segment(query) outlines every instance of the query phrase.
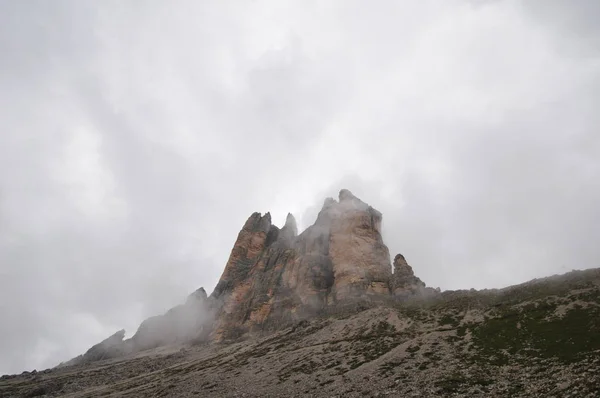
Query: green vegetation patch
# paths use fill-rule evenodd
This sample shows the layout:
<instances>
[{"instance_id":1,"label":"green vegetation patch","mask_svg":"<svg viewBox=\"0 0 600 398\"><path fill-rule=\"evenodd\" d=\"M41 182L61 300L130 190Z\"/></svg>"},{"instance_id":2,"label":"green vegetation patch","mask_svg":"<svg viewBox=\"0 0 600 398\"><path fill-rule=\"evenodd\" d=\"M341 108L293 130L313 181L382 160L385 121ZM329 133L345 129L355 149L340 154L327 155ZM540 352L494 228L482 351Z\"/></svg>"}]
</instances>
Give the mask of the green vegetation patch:
<instances>
[{"instance_id":1,"label":"green vegetation patch","mask_svg":"<svg viewBox=\"0 0 600 398\"><path fill-rule=\"evenodd\" d=\"M600 348L600 311L599 307L591 306L586 308L578 307L571 309L561 318L554 315L557 305L547 300L531 304L521 309L513 307L499 309L495 317L488 318L483 323L476 325L470 325L475 347L479 349L480 353L501 364L509 360L511 356L516 354L527 357L550 358L556 358L566 363L571 363L582 356Z\"/></svg>"},{"instance_id":2,"label":"green vegetation patch","mask_svg":"<svg viewBox=\"0 0 600 398\"><path fill-rule=\"evenodd\" d=\"M439 321L439 325L442 326L448 325L454 327L458 327L459 325L461 320L457 317L452 314L446 314L441 317Z\"/></svg>"},{"instance_id":3,"label":"green vegetation patch","mask_svg":"<svg viewBox=\"0 0 600 398\"><path fill-rule=\"evenodd\" d=\"M435 386L439 388L441 392L448 394L457 393L468 388L473 386L486 387L494 383L493 379L480 375L470 375L468 376L459 372L455 372L435 381Z\"/></svg>"}]
</instances>

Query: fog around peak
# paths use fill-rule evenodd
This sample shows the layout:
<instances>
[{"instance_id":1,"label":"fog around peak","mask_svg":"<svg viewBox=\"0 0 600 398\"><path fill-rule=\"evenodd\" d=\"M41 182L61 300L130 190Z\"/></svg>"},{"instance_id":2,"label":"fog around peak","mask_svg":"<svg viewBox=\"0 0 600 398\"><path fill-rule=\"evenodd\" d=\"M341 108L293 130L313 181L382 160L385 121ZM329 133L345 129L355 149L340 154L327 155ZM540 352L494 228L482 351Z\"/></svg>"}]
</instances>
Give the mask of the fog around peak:
<instances>
[{"instance_id":1,"label":"fog around peak","mask_svg":"<svg viewBox=\"0 0 600 398\"><path fill-rule=\"evenodd\" d=\"M237 234L250 214L271 212L273 224L284 226L288 211L295 215L300 232L313 223L326 197L336 197L342 187L383 213L383 237L392 257L401 252L426 285L444 289L499 287L553 274L598 266L600 145L598 105L600 92L600 11L597 1L500 1L444 0L366 3L357 1L265 1L225 4L215 1L86 2L58 1L0 2L0 117L3 122L0 150L0 374L49 367L83 352L123 327L130 337L141 321L185 302L188 295L202 285L210 295L222 271Z\"/></svg>"}]
</instances>

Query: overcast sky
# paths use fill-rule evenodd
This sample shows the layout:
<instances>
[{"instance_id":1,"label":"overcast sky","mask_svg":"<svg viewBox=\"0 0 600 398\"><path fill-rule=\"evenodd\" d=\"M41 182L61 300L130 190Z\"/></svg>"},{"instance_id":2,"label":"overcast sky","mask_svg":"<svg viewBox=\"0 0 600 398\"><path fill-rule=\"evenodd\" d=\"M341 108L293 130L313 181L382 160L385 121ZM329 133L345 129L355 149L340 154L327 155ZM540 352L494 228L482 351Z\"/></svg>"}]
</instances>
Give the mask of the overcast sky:
<instances>
[{"instance_id":1,"label":"overcast sky","mask_svg":"<svg viewBox=\"0 0 600 398\"><path fill-rule=\"evenodd\" d=\"M239 230L252 211L269 212L281 227L289 210L297 216L301 230L312 223L325 198L345 187L383 213L384 237L392 255L401 252L426 284L444 289L500 287L558 273L600 266L600 111L600 2L596 0L542 0L268 1L44 1L0 1L0 374L49 367L79 354L122 327L132 336L142 319L168 310L201 285L212 292Z\"/></svg>"}]
</instances>

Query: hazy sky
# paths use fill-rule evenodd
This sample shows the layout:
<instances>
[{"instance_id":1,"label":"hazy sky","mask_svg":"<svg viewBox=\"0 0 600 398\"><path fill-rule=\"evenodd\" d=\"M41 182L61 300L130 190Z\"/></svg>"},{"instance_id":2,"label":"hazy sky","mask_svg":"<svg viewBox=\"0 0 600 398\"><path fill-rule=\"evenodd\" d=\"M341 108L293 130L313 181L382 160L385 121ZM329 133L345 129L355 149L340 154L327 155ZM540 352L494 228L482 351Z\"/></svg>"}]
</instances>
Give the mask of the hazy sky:
<instances>
[{"instance_id":1,"label":"hazy sky","mask_svg":"<svg viewBox=\"0 0 600 398\"><path fill-rule=\"evenodd\" d=\"M345 188L384 213L384 237L392 255L401 252L426 284L444 289L498 287L566 271L600 266L600 111L600 2L596 0L513 0L267 1L93 1L0 0L0 335L0 374L53 366L80 353L122 327L131 336L143 318L163 312L201 286L212 292L239 230L250 213L271 211L275 224L282 225L288 211L295 213L302 229L311 224L324 199Z\"/></svg>"}]
</instances>

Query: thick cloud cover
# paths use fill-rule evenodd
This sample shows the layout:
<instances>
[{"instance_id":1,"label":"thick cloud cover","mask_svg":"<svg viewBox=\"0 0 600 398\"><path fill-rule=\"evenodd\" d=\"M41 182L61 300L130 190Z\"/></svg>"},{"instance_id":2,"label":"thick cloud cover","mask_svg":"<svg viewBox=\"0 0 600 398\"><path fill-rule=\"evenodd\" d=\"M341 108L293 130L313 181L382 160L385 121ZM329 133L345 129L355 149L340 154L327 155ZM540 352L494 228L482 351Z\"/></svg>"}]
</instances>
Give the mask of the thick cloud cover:
<instances>
[{"instance_id":1,"label":"thick cloud cover","mask_svg":"<svg viewBox=\"0 0 600 398\"><path fill-rule=\"evenodd\" d=\"M140 321L183 301L197 287L214 288L240 226L252 211L271 211L276 222L283 223L287 210L297 214L303 228L312 222L325 196L334 196L345 187L384 213L384 237L393 255L401 251L426 283L443 288L499 287L566 271L599 266L600 127L600 6L598 1L514 0L314 1L47 1L0 1L0 262L0 374L50 366L76 355L124 326L131 336Z\"/></svg>"}]
</instances>

